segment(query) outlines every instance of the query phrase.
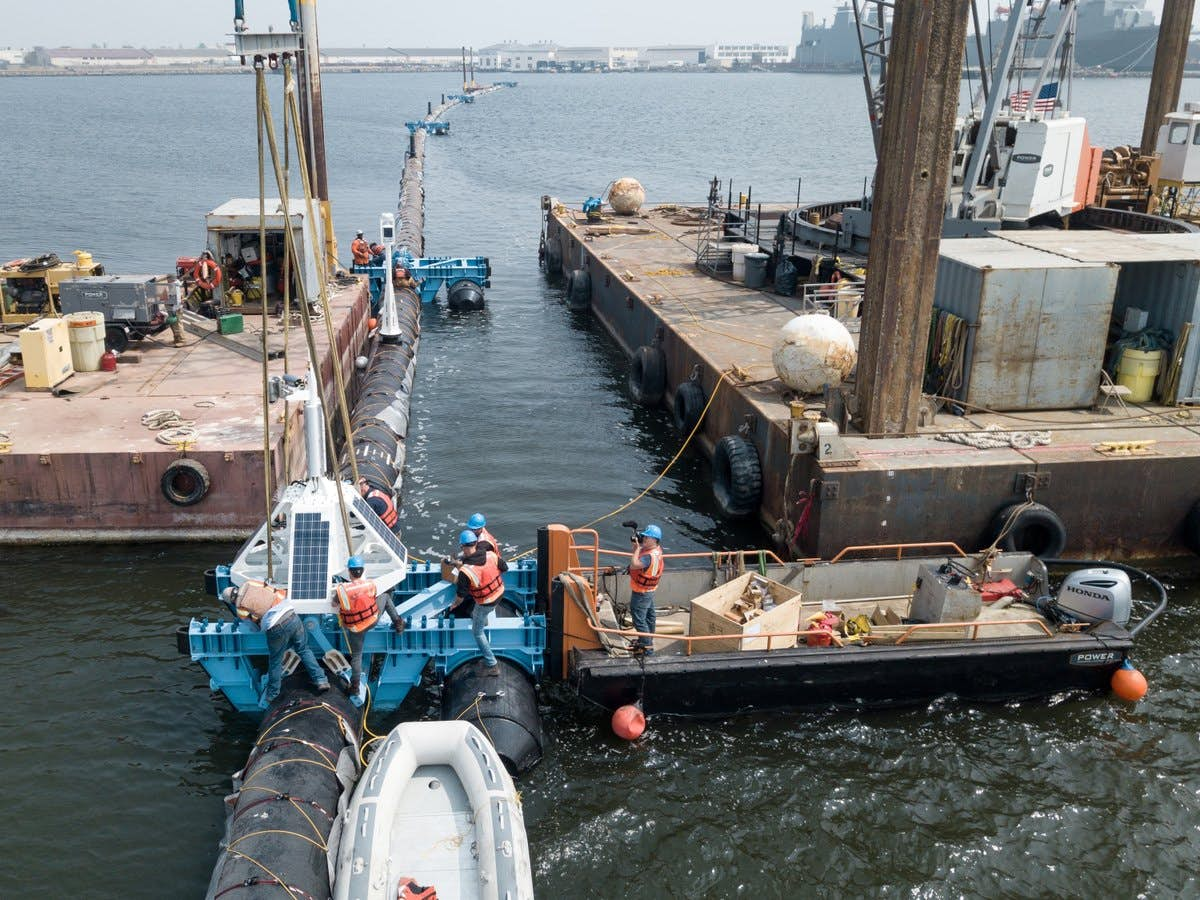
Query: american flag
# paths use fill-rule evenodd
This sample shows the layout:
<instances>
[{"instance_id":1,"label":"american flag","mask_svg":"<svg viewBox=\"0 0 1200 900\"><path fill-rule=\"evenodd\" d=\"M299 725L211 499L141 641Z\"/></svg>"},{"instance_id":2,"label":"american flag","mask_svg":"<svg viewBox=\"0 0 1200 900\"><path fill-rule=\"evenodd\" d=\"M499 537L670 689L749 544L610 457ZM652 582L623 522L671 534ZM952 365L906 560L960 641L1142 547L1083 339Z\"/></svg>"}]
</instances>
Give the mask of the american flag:
<instances>
[{"instance_id":1,"label":"american flag","mask_svg":"<svg viewBox=\"0 0 1200 900\"><path fill-rule=\"evenodd\" d=\"M1058 91L1058 82L1044 84L1039 91L1037 97L1033 102L1033 109L1037 112L1050 112L1054 110ZM1014 112L1023 112L1027 110L1031 96L1031 90L1023 90L1009 96L1010 109Z\"/></svg>"}]
</instances>

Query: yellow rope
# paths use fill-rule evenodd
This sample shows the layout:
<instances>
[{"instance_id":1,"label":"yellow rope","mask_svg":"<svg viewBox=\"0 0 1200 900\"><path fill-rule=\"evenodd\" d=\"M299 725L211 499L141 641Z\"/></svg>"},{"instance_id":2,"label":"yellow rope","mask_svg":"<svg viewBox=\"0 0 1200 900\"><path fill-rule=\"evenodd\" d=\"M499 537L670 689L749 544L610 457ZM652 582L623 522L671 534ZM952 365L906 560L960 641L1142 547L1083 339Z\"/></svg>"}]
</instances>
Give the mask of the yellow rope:
<instances>
[{"instance_id":1,"label":"yellow rope","mask_svg":"<svg viewBox=\"0 0 1200 900\"><path fill-rule=\"evenodd\" d=\"M231 842L226 849L232 849L239 843L244 840L249 838L267 834L282 834L292 836L298 838L311 844L319 849L323 852L327 851L324 841L314 841L309 837L293 831L282 829L266 829L248 833Z\"/></svg>"},{"instance_id":2,"label":"yellow rope","mask_svg":"<svg viewBox=\"0 0 1200 900\"><path fill-rule=\"evenodd\" d=\"M228 852L249 862L257 866L265 872L277 882L278 886L282 888L292 900L300 900L300 898L291 890L280 876L256 859L240 851L229 848Z\"/></svg>"},{"instance_id":3,"label":"yellow rope","mask_svg":"<svg viewBox=\"0 0 1200 900\"><path fill-rule=\"evenodd\" d=\"M299 758L291 758L293 759L280 760L272 762L255 770L255 771L243 784L247 785L261 774L266 771L277 766L294 763L299 764L307 764L316 766L331 772L336 773L336 767L315 760Z\"/></svg>"},{"instance_id":4,"label":"yellow rope","mask_svg":"<svg viewBox=\"0 0 1200 900\"><path fill-rule=\"evenodd\" d=\"M635 497L610 512L578 527L588 528L618 514L633 505L649 493L668 473L683 454L700 428L709 409L713 403L722 385L729 378L729 372L721 373L705 406L692 429L687 436L674 456L651 483ZM512 560L520 559L536 551L536 548L531 548L511 557Z\"/></svg>"}]
</instances>

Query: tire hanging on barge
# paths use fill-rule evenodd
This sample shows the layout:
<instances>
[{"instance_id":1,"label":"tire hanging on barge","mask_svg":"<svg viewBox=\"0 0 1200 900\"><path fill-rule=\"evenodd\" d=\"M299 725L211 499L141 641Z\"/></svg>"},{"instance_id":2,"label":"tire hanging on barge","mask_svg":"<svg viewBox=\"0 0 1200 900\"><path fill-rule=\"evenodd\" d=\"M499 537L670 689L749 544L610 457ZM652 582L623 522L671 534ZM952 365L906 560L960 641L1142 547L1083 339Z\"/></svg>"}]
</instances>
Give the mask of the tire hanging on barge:
<instances>
[{"instance_id":1,"label":"tire hanging on barge","mask_svg":"<svg viewBox=\"0 0 1200 900\"><path fill-rule=\"evenodd\" d=\"M1040 558L1056 558L1062 555L1067 545L1067 529L1061 518L1050 508L1040 503L1022 502L1003 507L996 515L992 524L992 534L1001 549L1009 551L1028 552Z\"/></svg>"},{"instance_id":2,"label":"tire hanging on barge","mask_svg":"<svg viewBox=\"0 0 1200 900\"><path fill-rule=\"evenodd\" d=\"M324 898L332 895L327 851L338 846L341 818L359 773L361 715L338 688L315 695L303 671L285 679L282 693L268 711L244 767L234 775L234 792L226 798L227 820L220 853L206 895L207 900L228 896L291 896ZM260 885L267 890L248 894L246 888Z\"/></svg>"}]
</instances>

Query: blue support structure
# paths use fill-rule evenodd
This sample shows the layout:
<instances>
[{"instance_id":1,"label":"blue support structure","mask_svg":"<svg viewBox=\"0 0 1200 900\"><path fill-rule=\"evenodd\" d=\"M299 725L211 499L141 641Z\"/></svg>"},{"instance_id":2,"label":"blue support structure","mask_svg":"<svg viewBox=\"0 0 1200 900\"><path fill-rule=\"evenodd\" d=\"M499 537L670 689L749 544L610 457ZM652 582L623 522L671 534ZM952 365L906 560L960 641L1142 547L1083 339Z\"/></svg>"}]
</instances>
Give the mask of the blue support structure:
<instances>
[{"instance_id":1,"label":"blue support structure","mask_svg":"<svg viewBox=\"0 0 1200 900\"><path fill-rule=\"evenodd\" d=\"M383 657L379 675L370 682L373 708L385 712L397 708L420 681L423 672L432 660L436 673L442 676L479 655L468 616L456 616L448 611L455 595L455 586L440 579L440 566L429 563L413 563L405 580L393 591L393 600L407 627L398 635L385 618L365 633L363 670L370 673L375 655ZM190 621L187 638L191 658L209 673L211 690L222 692L239 712L258 712L267 659L266 636L254 625L237 619L212 622L205 618ZM533 614L537 579L536 561L527 558L516 562L505 575L505 603L517 608L517 615L501 616L508 609L497 610L487 628L494 653L518 665L536 681L543 675L546 634L545 617ZM348 656L349 651L336 614L302 615L311 645L318 656L333 648ZM218 566L212 574L209 587L218 593L230 584L229 566Z\"/></svg>"},{"instance_id":2,"label":"blue support structure","mask_svg":"<svg viewBox=\"0 0 1200 900\"><path fill-rule=\"evenodd\" d=\"M463 103L473 103L475 98L472 94L448 94L446 99Z\"/></svg>"},{"instance_id":3,"label":"blue support structure","mask_svg":"<svg viewBox=\"0 0 1200 900\"><path fill-rule=\"evenodd\" d=\"M414 257L407 250L399 249L393 253L393 266L404 266L417 283L419 296L422 303L432 303L443 287L448 289L456 283L465 279L485 289L490 287L491 266L488 257ZM391 277L388 268L382 258L367 265L353 265L350 271L368 276L373 311L377 311L383 291L384 279Z\"/></svg>"},{"instance_id":4,"label":"blue support structure","mask_svg":"<svg viewBox=\"0 0 1200 900\"><path fill-rule=\"evenodd\" d=\"M428 134L441 136L448 135L450 131L450 122L443 120L422 120L418 121L406 121L405 124L408 129L410 134L414 134L419 130L425 130Z\"/></svg>"}]
</instances>

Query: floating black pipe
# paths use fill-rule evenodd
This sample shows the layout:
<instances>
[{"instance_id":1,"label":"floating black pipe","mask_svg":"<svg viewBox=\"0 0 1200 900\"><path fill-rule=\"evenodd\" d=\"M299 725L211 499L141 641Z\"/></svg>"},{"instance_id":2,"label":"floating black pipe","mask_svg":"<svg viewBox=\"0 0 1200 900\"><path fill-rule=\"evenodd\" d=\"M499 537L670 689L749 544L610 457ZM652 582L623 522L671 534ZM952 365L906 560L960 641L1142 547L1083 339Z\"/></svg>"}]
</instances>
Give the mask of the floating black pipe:
<instances>
[{"instance_id":1,"label":"floating black pipe","mask_svg":"<svg viewBox=\"0 0 1200 900\"><path fill-rule=\"evenodd\" d=\"M303 668L284 680L283 692L266 713L256 741L243 768L233 776L234 793L226 799L226 829L206 897L212 899L257 880L265 888L278 894L325 898L331 895L328 860L325 850L338 817L338 803L343 794L352 790L359 771L359 744L362 723L361 710L355 709L341 690L336 687L323 694L315 694ZM275 876L283 885L271 885Z\"/></svg>"}]
</instances>

